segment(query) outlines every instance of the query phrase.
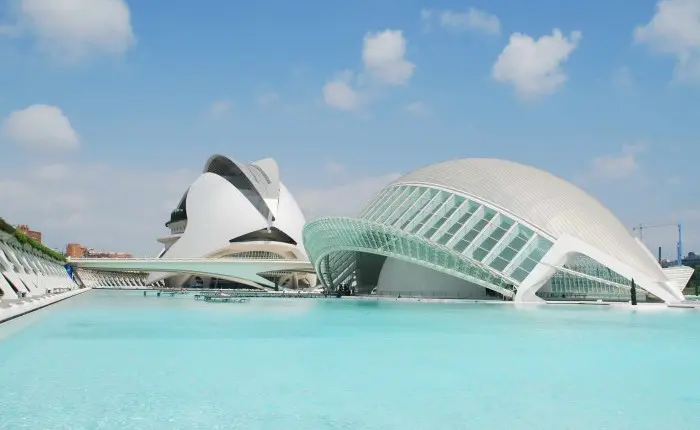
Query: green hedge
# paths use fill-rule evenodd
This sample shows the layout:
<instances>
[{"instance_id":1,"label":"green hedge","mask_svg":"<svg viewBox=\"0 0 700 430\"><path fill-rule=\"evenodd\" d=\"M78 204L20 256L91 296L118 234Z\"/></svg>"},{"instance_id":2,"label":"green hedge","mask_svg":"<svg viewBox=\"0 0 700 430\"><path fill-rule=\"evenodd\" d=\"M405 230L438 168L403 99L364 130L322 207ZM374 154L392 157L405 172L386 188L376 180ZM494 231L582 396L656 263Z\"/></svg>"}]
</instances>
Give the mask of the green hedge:
<instances>
[{"instance_id":1,"label":"green hedge","mask_svg":"<svg viewBox=\"0 0 700 430\"><path fill-rule=\"evenodd\" d=\"M44 245L28 236L20 230L16 229L5 221L4 219L0 217L0 230L13 236L19 242L24 245L28 245L48 257L60 261L65 261L64 255Z\"/></svg>"}]
</instances>

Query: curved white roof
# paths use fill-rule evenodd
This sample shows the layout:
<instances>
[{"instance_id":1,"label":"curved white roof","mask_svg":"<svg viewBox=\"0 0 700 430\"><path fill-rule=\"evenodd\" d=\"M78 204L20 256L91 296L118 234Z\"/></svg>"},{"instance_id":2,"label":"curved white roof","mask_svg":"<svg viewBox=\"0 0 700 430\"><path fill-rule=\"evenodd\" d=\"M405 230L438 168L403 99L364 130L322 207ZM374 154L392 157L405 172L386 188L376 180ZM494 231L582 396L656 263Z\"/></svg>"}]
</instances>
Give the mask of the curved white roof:
<instances>
[{"instance_id":1,"label":"curved white roof","mask_svg":"<svg viewBox=\"0 0 700 430\"><path fill-rule=\"evenodd\" d=\"M305 255L302 240L302 230L305 223L305 218L295 199L280 180L279 169L275 160L269 158L246 164L236 162L224 156L216 154L210 157L205 164L203 173L192 184L179 204L187 213L187 222L184 232L179 236L168 238L165 252L161 253L161 258L176 258L203 257L228 246L231 239L269 227L275 227L293 239L301 254ZM162 278L167 274L153 273L148 277L147 284ZM270 224L269 214L275 215Z\"/></svg>"},{"instance_id":2,"label":"curved white roof","mask_svg":"<svg viewBox=\"0 0 700 430\"><path fill-rule=\"evenodd\" d=\"M655 278L665 278L650 252L638 243L627 228L605 207L597 200L576 186L547 172L528 166L505 160L472 158L447 161L421 168L398 179L392 184L415 184L432 185L454 190L481 200L532 225L555 239L564 234L569 234L630 265Z\"/></svg>"},{"instance_id":3,"label":"curved white roof","mask_svg":"<svg viewBox=\"0 0 700 430\"><path fill-rule=\"evenodd\" d=\"M255 188L263 199L279 199L279 169L277 164L274 159L269 158L260 160L250 164L243 164L222 155L216 154L209 158L205 164L203 173L210 172L214 163L217 162L234 165L251 183Z\"/></svg>"}]
</instances>

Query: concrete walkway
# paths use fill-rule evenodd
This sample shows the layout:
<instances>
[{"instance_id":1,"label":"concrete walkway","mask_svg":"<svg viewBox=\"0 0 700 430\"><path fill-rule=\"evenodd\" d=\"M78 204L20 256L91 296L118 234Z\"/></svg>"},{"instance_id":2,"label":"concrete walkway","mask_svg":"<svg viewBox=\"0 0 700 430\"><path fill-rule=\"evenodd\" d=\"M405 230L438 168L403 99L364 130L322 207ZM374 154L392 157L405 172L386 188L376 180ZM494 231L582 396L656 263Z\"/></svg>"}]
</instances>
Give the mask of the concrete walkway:
<instances>
[{"instance_id":1,"label":"concrete walkway","mask_svg":"<svg viewBox=\"0 0 700 430\"><path fill-rule=\"evenodd\" d=\"M10 320L61 301L90 290L89 288L82 288L59 293L46 294L41 296L29 297L22 299L4 300L0 300L0 323Z\"/></svg>"}]
</instances>

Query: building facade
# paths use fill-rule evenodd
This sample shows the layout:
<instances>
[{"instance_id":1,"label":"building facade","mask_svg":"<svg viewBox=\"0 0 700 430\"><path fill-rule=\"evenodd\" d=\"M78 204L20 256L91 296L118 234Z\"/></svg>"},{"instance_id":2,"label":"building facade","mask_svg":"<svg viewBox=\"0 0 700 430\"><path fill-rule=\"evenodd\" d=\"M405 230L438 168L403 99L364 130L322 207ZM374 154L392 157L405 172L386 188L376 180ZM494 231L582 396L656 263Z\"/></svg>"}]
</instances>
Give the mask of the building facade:
<instances>
[{"instance_id":1,"label":"building facade","mask_svg":"<svg viewBox=\"0 0 700 430\"><path fill-rule=\"evenodd\" d=\"M79 258L133 258L132 254L124 252L118 252L96 251L94 249L85 247L77 243L70 243L66 245L65 255L71 259Z\"/></svg>"},{"instance_id":2,"label":"building facade","mask_svg":"<svg viewBox=\"0 0 700 430\"><path fill-rule=\"evenodd\" d=\"M42 243L42 233L38 231L31 230L29 226L22 224L23 225L18 225L16 228L21 231L29 237L40 243Z\"/></svg>"},{"instance_id":3,"label":"building facade","mask_svg":"<svg viewBox=\"0 0 700 430\"><path fill-rule=\"evenodd\" d=\"M673 269L680 274L670 276L646 247L604 206L573 184L533 167L497 159L463 159L434 164L408 174L381 190L355 218L338 217L322 218L311 222L304 228L304 242L322 283L331 290L350 285L361 293L402 296L486 299L495 298L525 302L548 300L629 300L631 279L635 280L642 300L683 301L682 291L693 270Z\"/></svg>"},{"instance_id":4,"label":"building facade","mask_svg":"<svg viewBox=\"0 0 700 430\"><path fill-rule=\"evenodd\" d=\"M83 258L88 250L79 244L75 243L69 243L66 247L66 251L65 253L67 257L74 258Z\"/></svg>"},{"instance_id":5,"label":"building facade","mask_svg":"<svg viewBox=\"0 0 700 430\"><path fill-rule=\"evenodd\" d=\"M206 162L202 173L187 190L165 224L170 234L157 240L164 245L158 258L176 259L191 258L229 258L239 260L281 260L308 261L302 242L302 230L305 223L304 215L290 192L280 180L279 170L275 160L265 159L248 164L239 163L221 155L214 155ZM217 278L205 275L154 273L149 276L148 283L164 280L171 287L188 286L246 288L300 288L314 286L316 282L315 274L287 271L268 271L254 276Z\"/></svg>"},{"instance_id":6,"label":"building facade","mask_svg":"<svg viewBox=\"0 0 700 430\"><path fill-rule=\"evenodd\" d=\"M0 231L0 299L16 299L24 297L40 296L50 291L56 291L79 288L78 284L69 275L63 262L50 257L25 244L20 243L11 235Z\"/></svg>"}]
</instances>

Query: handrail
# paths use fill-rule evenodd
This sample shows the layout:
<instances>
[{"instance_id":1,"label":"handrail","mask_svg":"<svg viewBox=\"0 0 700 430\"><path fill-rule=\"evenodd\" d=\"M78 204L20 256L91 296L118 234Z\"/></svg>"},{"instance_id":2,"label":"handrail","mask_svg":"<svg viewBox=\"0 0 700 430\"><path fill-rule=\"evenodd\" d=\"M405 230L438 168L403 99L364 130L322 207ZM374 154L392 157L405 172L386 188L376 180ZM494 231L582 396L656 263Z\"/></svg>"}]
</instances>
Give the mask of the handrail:
<instances>
[{"instance_id":1,"label":"handrail","mask_svg":"<svg viewBox=\"0 0 700 430\"><path fill-rule=\"evenodd\" d=\"M233 262L240 263L263 262L268 263L273 262L306 265L312 266L309 260L274 259L261 259L239 258L206 258L202 257L194 258L86 258L83 257L79 258L71 258L66 262L69 264L74 264L78 265L88 263L138 262L148 263L152 262L156 263L171 262L195 262L218 263L220 264Z\"/></svg>"}]
</instances>

